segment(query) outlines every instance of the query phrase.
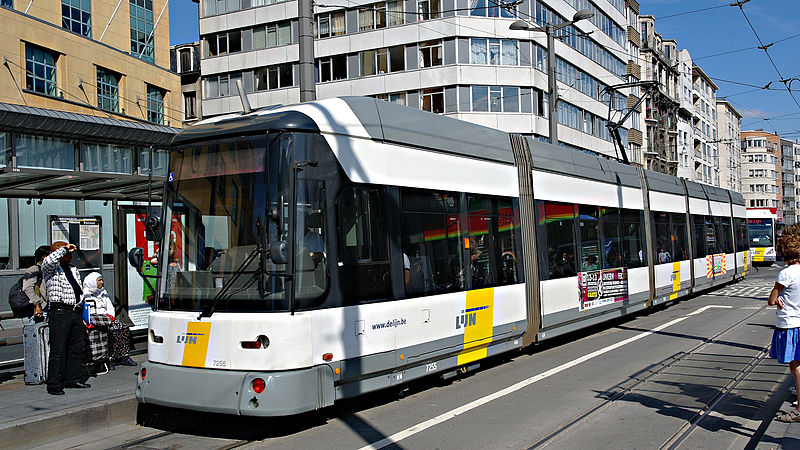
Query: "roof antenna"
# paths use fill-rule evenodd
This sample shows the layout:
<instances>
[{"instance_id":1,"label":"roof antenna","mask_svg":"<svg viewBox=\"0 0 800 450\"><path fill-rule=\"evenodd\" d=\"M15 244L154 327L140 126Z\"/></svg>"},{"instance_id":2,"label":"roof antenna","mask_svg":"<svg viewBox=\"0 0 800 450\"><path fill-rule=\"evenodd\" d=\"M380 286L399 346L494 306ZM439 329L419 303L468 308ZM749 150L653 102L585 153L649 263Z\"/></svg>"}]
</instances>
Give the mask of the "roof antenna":
<instances>
[{"instance_id":1,"label":"roof antenna","mask_svg":"<svg viewBox=\"0 0 800 450\"><path fill-rule=\"evenodd\" d=\"M237 79L236 84L242 104L243 108L243 114L249 114L252 110L243 87L241 79Z\"/></svg>"}]
</instances>

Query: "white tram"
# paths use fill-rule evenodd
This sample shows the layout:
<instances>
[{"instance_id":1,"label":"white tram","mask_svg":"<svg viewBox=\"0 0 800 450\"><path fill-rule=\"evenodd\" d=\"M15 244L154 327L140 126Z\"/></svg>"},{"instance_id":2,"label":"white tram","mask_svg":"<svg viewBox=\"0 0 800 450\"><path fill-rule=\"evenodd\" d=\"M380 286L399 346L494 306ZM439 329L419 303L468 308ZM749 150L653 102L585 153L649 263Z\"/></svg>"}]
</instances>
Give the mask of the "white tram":
<instances>
[{"instance_id":1,"label":"white tram","mask_svg":"<svg viewBox=\"0 0 800 450\"><path fill-rule=\"evenodd\" d=\"M776 209L772 208L748 208L746 212L749 232L749 246L752 252L752 258L754 263L765 263L769 264L776 262L776 255L775 245L782 231L784 224L778 220Z\"/></svg>"},{"instance_id":2,"label":"white tram","mask_svg":"<svg viewBox=\"0 0 800 450\"><path fill-rule=\"evenodd\" d=\"M403 383L411 379L470 366L480 359L623 315L743 276L747 269L747 231L743 196L532 140L371 98L347 97L211 119L183 131L173 141L163 217L172 225L161 247L165 264L159 275L157 309L150 315L147 362L142 365L136 395L141 403L245 415L276 416L323 408L340 399Z\"/></svg>"}]
</instances>

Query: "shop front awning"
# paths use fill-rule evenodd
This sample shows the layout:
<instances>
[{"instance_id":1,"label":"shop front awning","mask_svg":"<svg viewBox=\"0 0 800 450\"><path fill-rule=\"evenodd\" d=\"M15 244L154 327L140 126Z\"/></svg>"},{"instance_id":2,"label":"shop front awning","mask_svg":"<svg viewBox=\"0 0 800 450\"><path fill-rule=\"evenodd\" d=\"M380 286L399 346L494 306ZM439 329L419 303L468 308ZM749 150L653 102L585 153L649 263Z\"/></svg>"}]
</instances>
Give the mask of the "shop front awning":
<instances>
[{"instance_id":1,"label":"shop front awning","mask_svg":"<svg viewBox=\"0 0 800 450\"><path fill-rule=\"evenodd\" d=\"M81 165L78 157L75 162L76 170L64 170L40 167L18 167L14 145L15 139L10 139L10 148L7 154L5 167L0 167L0 197L12 198L47 199L113 200L146 201L149 187L154 201L160 199L165 179L163 172L152 177L153 184L149 186L148 167L139 167L138 153L133 156L135 162L132 174L127 174L78 170ZM45 109L0 102L0 132L21 135L48 136L72 140L79 143L106 144L142 149L166 149L179 129L156 124Z\"/></svg>"}]
</instances>

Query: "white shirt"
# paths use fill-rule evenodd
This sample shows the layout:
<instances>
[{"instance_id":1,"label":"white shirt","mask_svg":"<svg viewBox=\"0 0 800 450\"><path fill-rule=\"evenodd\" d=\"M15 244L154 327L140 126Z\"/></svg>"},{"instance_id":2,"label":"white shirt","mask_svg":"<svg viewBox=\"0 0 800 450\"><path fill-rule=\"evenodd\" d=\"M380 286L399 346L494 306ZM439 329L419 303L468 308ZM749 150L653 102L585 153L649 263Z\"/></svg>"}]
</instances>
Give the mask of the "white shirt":
<instances>
[{"instance_id":1,"label":"white shirt","mask_svg":"<svg viewBox=\"0 0 800 450\"><path fill-rule=\"evenodd\" d=\"M784 287L779 296L784 305L784 309L778 309L776 313L777 317L777 322L776 326L779 328L793 328L800 327L800 265L796 264L787 267L779 272L776 282Z\"/></svg>"}]
</instances>

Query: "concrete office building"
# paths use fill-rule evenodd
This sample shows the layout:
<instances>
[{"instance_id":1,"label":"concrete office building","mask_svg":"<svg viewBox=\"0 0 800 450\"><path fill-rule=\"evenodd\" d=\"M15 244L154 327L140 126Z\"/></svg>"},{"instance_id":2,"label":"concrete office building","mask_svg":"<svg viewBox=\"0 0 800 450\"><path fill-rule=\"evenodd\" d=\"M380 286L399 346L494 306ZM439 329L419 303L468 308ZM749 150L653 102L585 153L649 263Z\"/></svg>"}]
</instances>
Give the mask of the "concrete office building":
<instances>
[{"instance_id":1,"label":"concrete office building","mask_svg":"<svg viewBox=\"0 0 800 450\"><path fill-rule=\"evenodd\" d=\"M109 292L114 294L114 258L123 256L125 242L114 241L118 202L146 200L151 145L156 147L153 160L157 182L164 179L166 154L162 151L181 124L180 82L178 76L169 70L169 17L165 0L130 0L120 4L114 0L36 0L0 0L0 56L4 57L0 75L0 317L7 317L7 289L19 278L21 270L32 265L35 247L48 243L48 215L97 215L103 218L103 268Z\"/></svg>"},{"instance_id":2,"label":"concrete office building","mask_svg":"<svg viewBox=\"0 0 800 450\"><path fill-rule=\"evenodd\" d=\"M718 138L717 143L720 178L720 187L739 192L743 192L742 181L742 156L740 140L742 115L726 100L716 100Z\"/></svg>"},{"instance_id":3,"label":"concrete office building","mask_svg":"<svg viewBox=\"0 0 800 450\"><path fill-rule=\"evenodd\" d=\"M572 19L577 10L590 9L595 15L556 32L555 48L560 100L558 104L559 141L566 146L612 156L617 155L606 125L609 107L602 89L629 81L629 71L636 71L636 60L630 57L631 35L637 33L638 3L632 0L530 0L498 6L495 2L458 0L405 0L381 2L358 0L341 6L323 5L314 7L314 44L317 98L351 95L371 96L507 131L548 139L548 96L546 36L544 32L512 30L508 27L519 18L534 24L557 23ZM242 110L234 83L241 79L253 108L299 102L297 3L272 0L201 0L200 28L202 56L203 116L213 116ZM624 88L613 95L613 112L628 108L630 89ZM633 133L633 155L639 155L641 133ZM638 117L628 121L622 129L623 144L628 146L630 123Z\"/></svg>"},{"instance_id":4,"label":"concrete office building","mask_svg":"<svg viewBox=\"0 0 800 450\"><path fill-rule=\"evenodd\" d=\"M782 173L781 150L781 139L778 135L760 130L741 131L742 163L741 167L742 177L742 193L745 198L746 206L752 208L776 208L779 219L783 219Z\"/></svg>"}]
</instances>

